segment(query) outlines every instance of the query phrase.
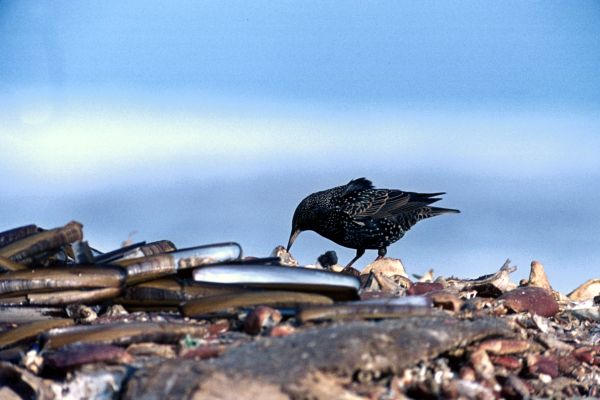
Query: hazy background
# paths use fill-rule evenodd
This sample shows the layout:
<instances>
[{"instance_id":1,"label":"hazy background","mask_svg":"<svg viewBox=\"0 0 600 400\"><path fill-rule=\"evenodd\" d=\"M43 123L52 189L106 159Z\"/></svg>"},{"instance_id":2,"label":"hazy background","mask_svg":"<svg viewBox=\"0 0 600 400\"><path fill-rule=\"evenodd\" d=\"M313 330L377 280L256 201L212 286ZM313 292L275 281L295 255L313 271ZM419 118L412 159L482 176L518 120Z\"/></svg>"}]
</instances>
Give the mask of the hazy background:
<instances>
[{"instance_id":1,"label":"hazy background","mask_svg":"<svg viewBox=\"0 0 600 400\"><path fill-rule=\"evenodd\" d=\"M0 231L29 223L51 228L75 219L83 223L86 237L94 247L111 251L136 230L133 240L171 239L180 247L236 239L249 255L268 255L274 246L288 242L292 212L303 196L365 175L378 186L415 191L448 191L440 206L462 209L462 214L435 218L419 223L404 239L389 248L388 255L402 258L410 273L421 273L430 268L443 275L475 276L496 271L508 256L519 268L515 278L525 277L532 259L543 261L554 287L567 292L600 271L600 4L595 1L522 2L442 1L438 2L384 1L378 2L164 1L0 1ZM304 263L310 263L325 250L335 249L344 264L355 254L312 233L301 234L292 251ZM376 256L370 252L357 264L362 267Z\"/></svg>"}]
</instances>

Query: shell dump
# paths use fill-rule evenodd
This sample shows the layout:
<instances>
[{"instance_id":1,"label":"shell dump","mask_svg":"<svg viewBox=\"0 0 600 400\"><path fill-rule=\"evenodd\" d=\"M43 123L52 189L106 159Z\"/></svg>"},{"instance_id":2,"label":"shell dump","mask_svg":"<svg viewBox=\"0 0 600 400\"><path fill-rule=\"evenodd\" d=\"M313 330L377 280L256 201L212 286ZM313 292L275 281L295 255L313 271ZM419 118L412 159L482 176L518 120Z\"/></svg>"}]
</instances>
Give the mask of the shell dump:
<instances>
[{"instance_id":1,"label":"shell dump","mask_svg":"<svg viewBox=\"0 0 600 400\"><path fill-rule=\"evenodd\" d=\"M566 296L554 290L541 262L532 261L529 278L516 285L510 277L516 269L509 261L475 279L436 276L433 270L413 271L399 260L382 258L360 271L339 267L334 251L315 258L315 264L303 268L283 246L276 246L269 257L244 257L238 243L219 243L179 249L169 240L135 243L105 253L99 252L83 240L83 225L73 221L52 230L29 225L0 232L0 374L3 378L0 398L86 398L127 399L150 398L295 399L500 398L600 396L600 279L593 277Z\"/></svg>"}]
</instances>

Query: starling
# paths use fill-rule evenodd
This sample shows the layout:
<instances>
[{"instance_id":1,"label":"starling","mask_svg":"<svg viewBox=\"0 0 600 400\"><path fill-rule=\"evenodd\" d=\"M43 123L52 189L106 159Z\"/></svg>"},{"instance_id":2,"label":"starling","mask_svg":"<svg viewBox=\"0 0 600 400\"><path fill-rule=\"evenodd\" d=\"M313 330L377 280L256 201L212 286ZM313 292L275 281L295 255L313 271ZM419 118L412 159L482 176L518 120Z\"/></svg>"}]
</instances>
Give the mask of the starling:
<instances>
[{"instance_id":1,"label":"starling","mask_svg":"<svg viewBox=\"0 0 600 400\"><path fill-rule=\"evenodd\" d=\"M345 185L314 193L305 198L297 207L293 216L292 229L287 248L288 252L300 232L310 229L344 247L356 249L356 255L350 262L346 268L350 266L365 253L365 249L378 249L378 259L385 257L388 246L401 238L414 224L423 219L447 213L459 213L459 210L434 207L430 205L442 199L438 197L446 193L418 193L389 189L375 189L371 181L363 177L351 181Z\"/></svg>"}]
</instances>

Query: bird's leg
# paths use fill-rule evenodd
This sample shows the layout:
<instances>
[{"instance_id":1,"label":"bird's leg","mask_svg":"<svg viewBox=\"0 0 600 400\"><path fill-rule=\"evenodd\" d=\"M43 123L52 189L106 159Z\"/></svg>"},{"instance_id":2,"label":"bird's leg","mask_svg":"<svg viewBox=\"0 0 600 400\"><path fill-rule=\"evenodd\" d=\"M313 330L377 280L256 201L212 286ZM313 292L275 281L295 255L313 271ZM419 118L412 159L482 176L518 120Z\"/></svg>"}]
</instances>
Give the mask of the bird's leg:
<instances>
[{"instance_id":1,"label":"bird's leg","mask_svg":"<svg viewBox=\"0 0 600 400\"><path fill-rule=\"evenodd\" d=\"M384 258L387 252L387 248L385 247L378 249L378 255L376 259L377 260Z\"/></svg>"},{"instance_id":2,"label":"bird's leg","mask_svg":"<svg viewBox=\"0 0 600 400\"><path fill-rule=\"evenodd\" d=\"M356 256L349 262L345 268L347 269L351 267L353 263L359 259L360 257L364 255L365 251L365 249L357 249Z\"/></svg>"},{"instance_id":3,"label":"bird's leg","mask_svg":"<svg viewBox=\"0 0 600 400\"><path fill-rule=\"evenodd\" d=\"M360 275L360 272L357 270L351 267L353 263L357 260L365 253L365 249L357 249L356 255L341 272L347 274L357 277L361 276Z\"/></svg>"}]
</instances>

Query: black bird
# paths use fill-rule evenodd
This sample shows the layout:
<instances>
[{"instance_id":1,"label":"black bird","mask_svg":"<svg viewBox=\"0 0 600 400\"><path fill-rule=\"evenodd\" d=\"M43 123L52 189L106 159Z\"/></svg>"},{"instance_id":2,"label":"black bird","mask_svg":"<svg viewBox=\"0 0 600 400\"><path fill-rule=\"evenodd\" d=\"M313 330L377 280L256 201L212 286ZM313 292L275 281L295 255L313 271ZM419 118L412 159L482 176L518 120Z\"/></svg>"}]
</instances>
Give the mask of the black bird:
<instances>
[{"instance_id":1,"label":"black bird","mask_svg":"<svg viewBox=\"0 0 600 400\"><path fill-rule=\"evenodd\" d=\"M363 177L351 181L345 185L314 193L303 199L294 212L292 229L287 248L289 250L301 231L312 230L340 245L357 250L356 255L348 264L347 268L363 255L366 249L378 249L378 259L385 257L388 246L401 238L414 224L423 219L447 213L459 213L459 210L434 207L429 205L440 200L439 196L446 193L418 193L389 189L375 189L371 181Z\"/></svg>"}]
</instances>

